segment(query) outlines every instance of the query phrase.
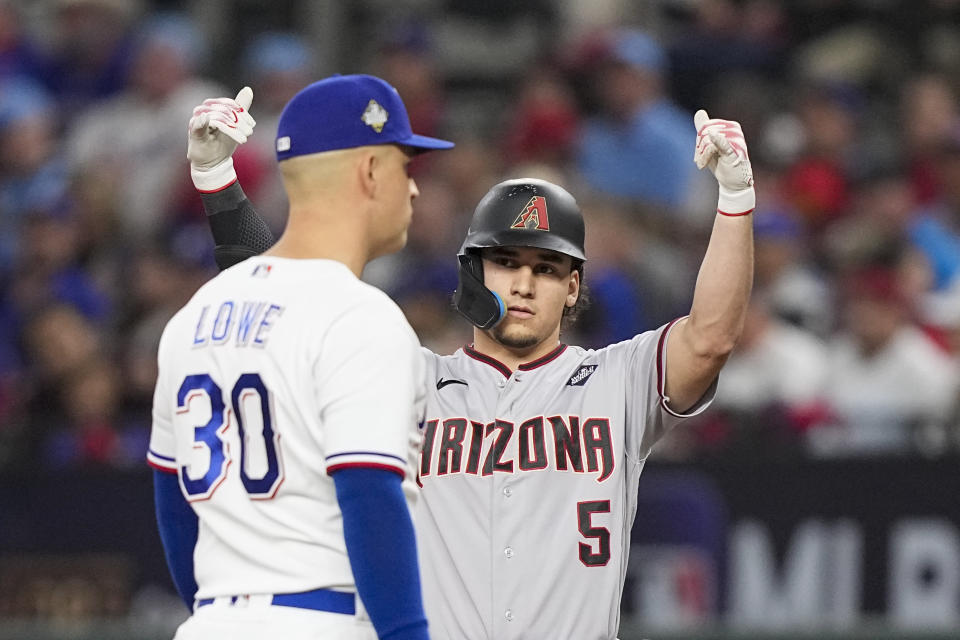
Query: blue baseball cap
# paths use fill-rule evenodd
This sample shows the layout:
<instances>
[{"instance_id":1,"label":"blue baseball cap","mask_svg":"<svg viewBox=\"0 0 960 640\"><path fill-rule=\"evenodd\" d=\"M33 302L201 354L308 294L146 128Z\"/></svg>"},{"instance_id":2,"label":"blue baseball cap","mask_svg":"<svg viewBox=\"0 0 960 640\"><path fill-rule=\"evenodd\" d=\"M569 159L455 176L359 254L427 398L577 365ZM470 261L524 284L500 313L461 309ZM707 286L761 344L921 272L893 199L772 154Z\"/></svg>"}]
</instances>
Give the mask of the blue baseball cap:
<instances>
[{"instance_id":1,"label":"blue baseball cap","mask_svg":"<svg viewBox=\"0 0 960 640\"><path fill-rule=\"evenodd\" d=\"M335 75L307 86L288 102L281 114L278 125L276 144L277 157L279 161L303 155L370 145L397 144L424 150L453 148L454 142L413 134L405 107L396 89L382 79L368 75Z\"/></svg>"}]
</instances>

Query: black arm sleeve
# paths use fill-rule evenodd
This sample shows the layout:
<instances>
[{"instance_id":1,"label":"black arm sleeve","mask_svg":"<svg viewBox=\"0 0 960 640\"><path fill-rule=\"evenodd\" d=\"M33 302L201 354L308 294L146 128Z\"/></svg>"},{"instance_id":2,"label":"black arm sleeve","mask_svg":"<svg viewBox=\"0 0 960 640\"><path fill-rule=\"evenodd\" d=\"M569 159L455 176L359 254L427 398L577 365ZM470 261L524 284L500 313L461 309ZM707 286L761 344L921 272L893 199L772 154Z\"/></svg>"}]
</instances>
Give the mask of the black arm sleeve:
<instances>
[{"instance_id":1,"label":"black arm sleeve","mask_svg":"<svg viewBox=\"0 0 960 640\"><path fill-rule=\"evenodd\" d=\"M249 257L260 254L270 248L276 242L272 233L246 196L239 184L235 183L218 192L201 194L203 205L209 221L215 244L215 258L219 269L223 270L240 262Z\"/></svg>"}]
</instances>

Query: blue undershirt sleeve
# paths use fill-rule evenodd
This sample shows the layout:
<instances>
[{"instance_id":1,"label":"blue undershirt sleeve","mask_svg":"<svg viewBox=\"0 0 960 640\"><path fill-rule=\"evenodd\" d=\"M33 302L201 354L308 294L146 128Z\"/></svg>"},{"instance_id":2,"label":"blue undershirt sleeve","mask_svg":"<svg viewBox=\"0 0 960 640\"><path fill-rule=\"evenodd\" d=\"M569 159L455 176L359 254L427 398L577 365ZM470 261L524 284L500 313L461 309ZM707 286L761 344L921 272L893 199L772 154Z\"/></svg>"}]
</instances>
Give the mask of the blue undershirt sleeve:
<instances>
[{"instance_id":1,"label":"blue undershirt sleeve","mask_svg":"<svg viewBox=\"0 0 960 640\"><path fill-rule=\"evenodd\" d=\"M414 528L407 504L401 488L401 478L393 471L368 468L350 468L336 471L332 474L342 515L346 546L359 595L378 635L381 640L428 640L427 621L423 609Z\"/></svg>"},{"instance_id":2,"label":"blue undershirt sleeve","mask_svg":"<svg viewBox=\"0 0 960 640\"><path fill-rule=\"evenodd\" d=\"M154 491L157 522L160 535L171 576L179 594L188 608L192 611L197 585L194 574L193 555L197 540L198 530L198 517L181 492L178 479L176 474L154 470Z\"/></svg>"}]
</instances>

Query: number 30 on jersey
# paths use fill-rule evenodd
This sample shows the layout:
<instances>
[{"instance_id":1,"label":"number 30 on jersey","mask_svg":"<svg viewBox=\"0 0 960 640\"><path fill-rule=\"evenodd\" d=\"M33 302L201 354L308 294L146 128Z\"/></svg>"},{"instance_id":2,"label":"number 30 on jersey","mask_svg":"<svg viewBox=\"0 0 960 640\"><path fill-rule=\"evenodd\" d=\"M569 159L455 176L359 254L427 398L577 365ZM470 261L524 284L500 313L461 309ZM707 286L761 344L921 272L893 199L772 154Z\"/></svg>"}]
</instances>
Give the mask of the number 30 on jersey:
<instances>
[{"instance_id":1,"label":"number 30 on jersey","mask_svg":"<svg viewBox=\"0 0 960 640\"><path fill-rule=\"evenodd\" d=\"M191 502L209 499L226 478L233 454L225 436L233 414L236 418L239 443L240 478L245 490L251 499L271 499L283 480L282 465L279 446L280 437L274 426L271 410L270 394L258 373L245 373L239 377L232 389L229 398L225 398L221 388L209 374L186 375L177 393L177 414L178 436L182 425L187 424L192 428L192 456L187 465L180 461L178 474L184 491ZM259 439L254 432L254 420L260 420ZM196 424L208 416L208 420L202 424Z\"/></svg>"}]
</instances>

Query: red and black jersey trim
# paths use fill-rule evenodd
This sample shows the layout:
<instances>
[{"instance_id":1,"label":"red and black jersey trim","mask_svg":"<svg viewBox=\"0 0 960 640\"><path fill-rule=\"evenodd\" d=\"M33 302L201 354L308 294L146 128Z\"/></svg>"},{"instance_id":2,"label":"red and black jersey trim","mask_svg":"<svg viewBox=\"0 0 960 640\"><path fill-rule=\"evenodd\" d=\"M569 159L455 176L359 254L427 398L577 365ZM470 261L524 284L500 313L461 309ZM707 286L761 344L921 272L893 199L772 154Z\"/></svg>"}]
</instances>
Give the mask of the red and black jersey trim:
<instances>
[{"instance_id":1,"label":"red and black jersey trim","mask_svg":"<svg viewBox=\"0 0 960 640\"><path fill-rule=\"evenodd\" d=\"M665 371L665 355L664 351L666 339L671 329L681 318L677 318L668 323L663 329L658 341L656 357L656 381L658 394L662 402L666 400L665 395L665 381L664 377Z\"/></svg>"},{"instance_id":2,"label":"red and black jersey trim","mask_svg":"<svg viewBox=\"0 0 960 640\"><path fill-rule=\"evenodd\" d=\"M162 466L151 460L147 460L147 464L154 469L161 472L172 474L176 474L178 470Z\"/></svg>"},{"instance_id":3,"label":"red and black jersey trim","mask_svg":"<svg viewBox=\"0 0 960 640\"><path fill-rule=\"evenodd\" d=\"M405 478L405 471L394 466L372 462L359 461L361 462L347 462L329 465L326 470L328 475L332 475L339 470L350 468L363 468L389 471L398 474L402 480Z\"/></svg>"},{"instance_id":4,"label":"red and black jersey trim","mask_svg":"<svg viewBox=\"0 0 960 640\"><path fill-rule=\"evenodd\" d=\"M503 375L508 378L511 376L512 372L505 364L494 358L485 354L476 351L471 345L466 345L464 349L465 354L472 358L495 368ZM561 355L567 348L566 344L561 344L551 352L535 360L518 365L518 370L527 371L543 366L553 361Z\"/></svg>"},{"instance_id":5,"label":"red and black jersey trim","mask_svg":"<svg viewBox=\"0 0 960 640\"><path fill-rule=\"evenodd\" d=\"M684 318L677 318L666 325L663 330L658 341L656 369L657 381L657 390L660 397L660 405L666 412L675 417L680 418L686 418L696 414L699 410L689 413L680 413L672 409L669 405L669 399L665 394L665 382L666 360L665 343L669 332L673 329L677 322Z\"/></svg>"},{"instance_id":6,"label":"red and black jersey trim","mask_svg":"<svg viewBox=\"0 0 960 640\"><path fill-rule=\"evenodd\" d=\"M148 448L147 464L153 468L159 471L173 474L177 473L177 463L175 457L165 456L160 454Z\"/></svg>"},{"instance_id":7,"label":"red and black jersey trim","mask_svg":"<svg viewBox=\"0 0 960 640\"><path fill-rule=\"evenodd\" d=\"M471 346L467 344L464 348L465 354L472 358L495 368L504 376L509 378L512 373L510 369L504 364L498 360L477 351Z\"/></svg>"},{"instance_id":8,"label":"red and black jersey trim","mask_svg":"<svg viewBox=\"0 0 960 640\"><path fill-rule=\"evenodd\" d=\"M346 468L367 468L391 471L398 474L401 478L405 478L405 470L406 460L396 455L373 451L349 451L330 455L325 458L327 464L326 471L329 476L337 471ZM335 462L330 461L336 458L342 459ZM359 456L367 456L366 460ZM391 464L392 460L397 462Z\"/></svg>"},{"instance_id":9,"label":"red and black jersey trim","mask_svg":"<svg viewBox=\"0 0 960 640\"><path fill-rule=\"evenodd\" d=\"M568 345L560 344L551 352L535 360L518 365L518 370L528 371L550 363L561 355L566 349Z\"/></svg>"}]
</instances>

